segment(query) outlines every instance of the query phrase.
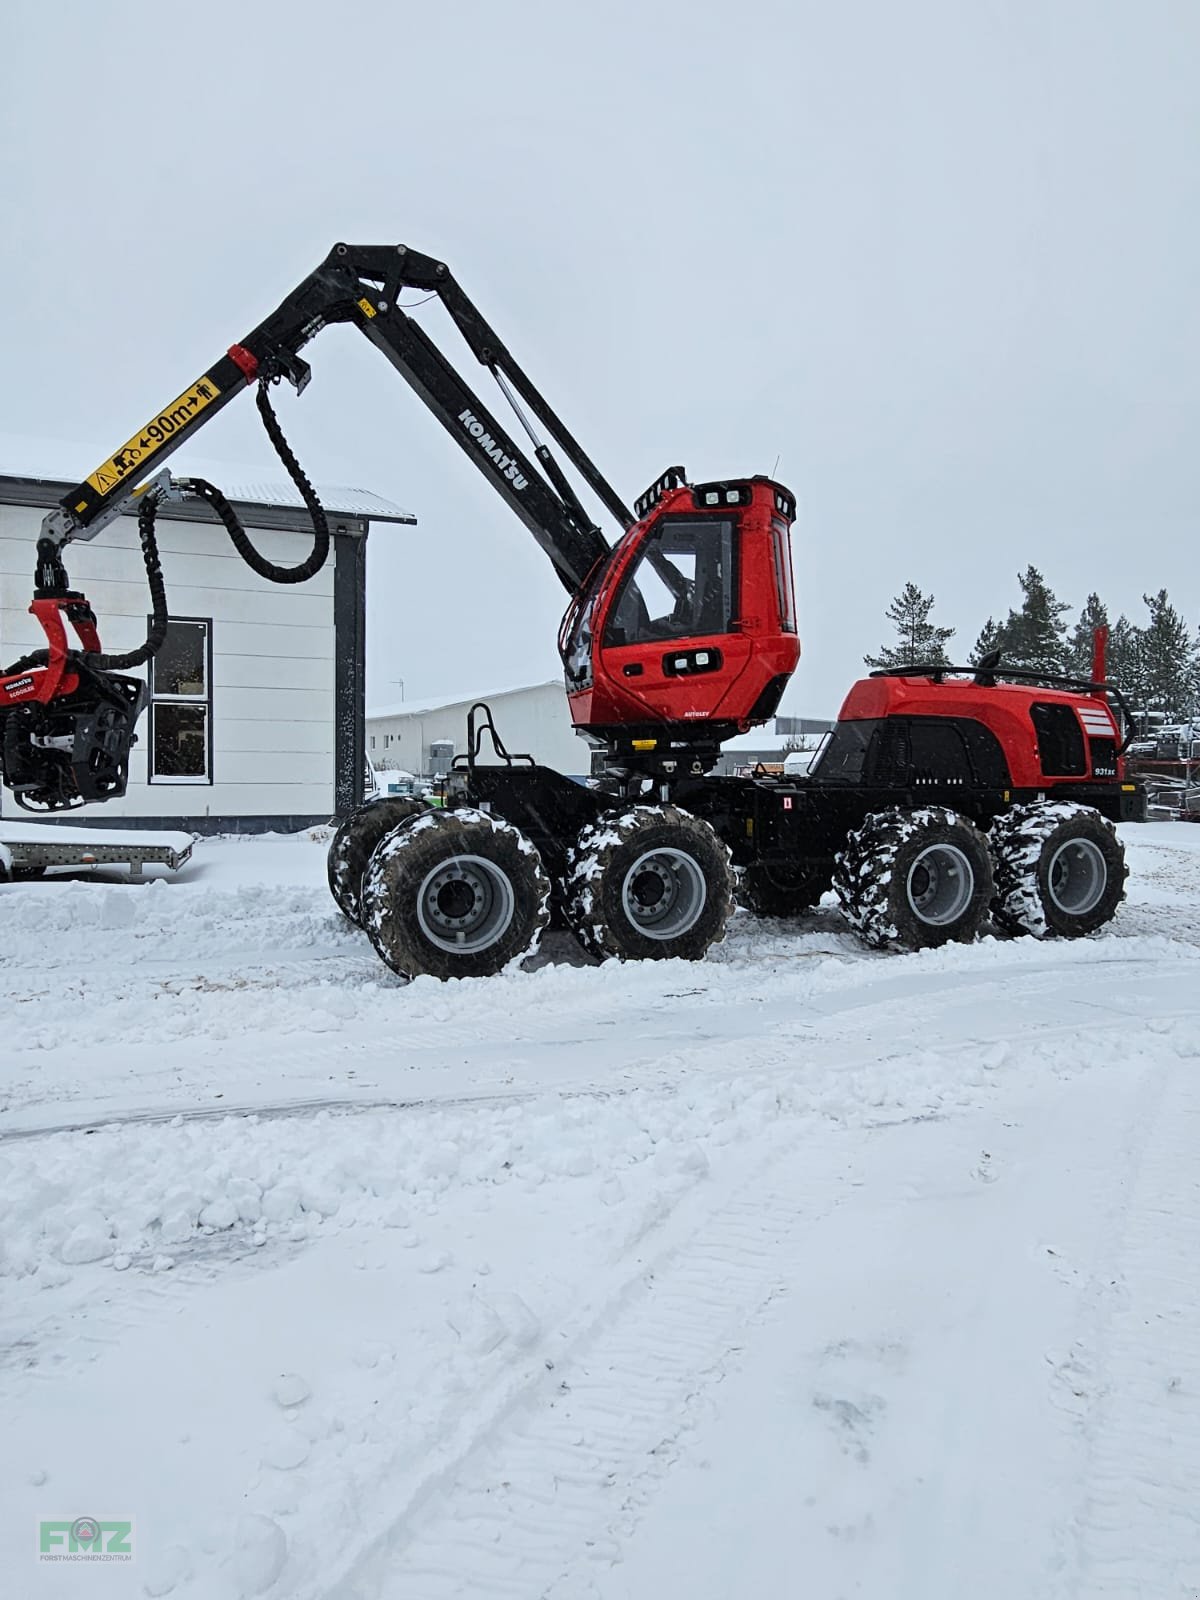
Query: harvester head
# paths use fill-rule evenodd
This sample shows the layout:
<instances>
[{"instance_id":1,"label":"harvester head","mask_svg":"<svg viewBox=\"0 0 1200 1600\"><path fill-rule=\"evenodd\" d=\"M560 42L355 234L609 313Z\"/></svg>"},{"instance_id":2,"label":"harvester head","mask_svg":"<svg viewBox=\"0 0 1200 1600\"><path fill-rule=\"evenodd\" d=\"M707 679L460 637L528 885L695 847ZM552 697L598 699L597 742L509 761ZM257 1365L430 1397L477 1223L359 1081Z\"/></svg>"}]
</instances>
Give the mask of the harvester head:
<instances>
[{"instance_id":1,"label":"harvester head","mask_svg":"<svg viewBox=\"0 0 1200 1600\"><path fill-rule=\"evenodd\" d=\"M0 709L0 776L19 806L32 813L74 809L93 801L119 798L126 791L130 748L136 740L135 722L147 699L147 686L138 679L95 669L76 661L71 665L77 686L45 702L34 699Z\"/></svg>"}]
</instances>

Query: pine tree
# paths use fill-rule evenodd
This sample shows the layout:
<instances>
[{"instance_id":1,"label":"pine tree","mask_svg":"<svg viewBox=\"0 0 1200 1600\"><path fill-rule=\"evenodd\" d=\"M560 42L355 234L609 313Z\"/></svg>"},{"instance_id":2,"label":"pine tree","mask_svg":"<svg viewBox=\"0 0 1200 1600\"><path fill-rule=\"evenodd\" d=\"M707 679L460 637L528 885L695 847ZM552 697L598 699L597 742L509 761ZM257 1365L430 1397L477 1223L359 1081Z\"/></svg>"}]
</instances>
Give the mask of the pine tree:
<instances>
[{"instance_id":1,"label":"pine tree","mask_svg":"<svg viewBox=\"0 0 1200 1600\"><path fill-rule=\"evenodd\" d=\"M1082 609L1071 636L1068 647L1069 655L1068 670L1074 675L1081 678L1090 678L1093 663L1094 637L1096 629L1109 626L1108 610L1097 594L1091 593Z\"/></svg>"},{"instance_id":2,"label":"pine tree","mask_svg":"<svg viewBox=\"0 0 1200 1600\"><path fill-rule=\"evenodd\" d=\"M930 622L930 614L935 603L935 596L924 594L910 581L887 609L886 615L896 629L897 641L895 647L883 646L877 656L868 656L863 659L869 667L889 669L927 665L950 665L945 646L954 635L955 629L938 627Z\"/></svg>"},{"instance_id":3,"label":"pine tree","mask_svg":"<svg viewBox=\"0 0 1200 1600\"><path fill-rule=\"evenodd\" d=\"M1003 650L1005 643L1004 631L990 616L981 631L970 655L970 664L976 665L988 654L998 649Z\"/></svg>"},{"instance_id":4,"label":"pine tree","mask_svg":"<svg viewBox=\"0 0 1200 1600\"><path fill-rule=\"evenodd\" d=\"M1004 665L1051 676L1065 672L1068 664L1067 628L1060 618L1070 607L1056 599L1039 570L1031 565L1018 578L1023 595L1020 611L1011 611L1004 625Z\"/></svg>"},{"instance_id":5,"label":"pine tree","mask_svg":"<svg viewBox=\"0 0 1200 1600\"><path fill-rule=\"evenodd\" d=\"M1200 686L1200 660L1186 624L1169 601L1166 589L1161 589L1157 594L1142 596L1150 614L1149 624L1141 631L1141 661L1147 705L1166 713L1168 721L1177 722L1187 720L1192 716Z\"/></svg>"},{"instance_id":6,"label":"pine tree","mask_svg":"<svg viewBox=\"0 0 1200 1600\"><path fill-rule=\"evenodd\" d=\"M1146 702L1146 693L1142 646L1142 631L1122 614L1111 627L1108 648L1107 676L1120 689L1135 712L1144 709Z\"/></svg>"}]
</instances>

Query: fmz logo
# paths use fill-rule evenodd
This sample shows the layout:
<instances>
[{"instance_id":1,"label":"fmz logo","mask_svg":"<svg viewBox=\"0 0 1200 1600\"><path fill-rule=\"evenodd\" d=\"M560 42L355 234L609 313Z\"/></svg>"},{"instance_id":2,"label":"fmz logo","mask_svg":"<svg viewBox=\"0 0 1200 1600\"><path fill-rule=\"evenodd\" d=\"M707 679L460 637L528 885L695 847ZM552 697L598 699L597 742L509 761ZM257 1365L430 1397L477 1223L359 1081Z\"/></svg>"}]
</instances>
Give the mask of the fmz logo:
<instances>
[{"instance_id":1,"label":"fmz logo","mask_svg":"<svg viewBox=\"0 0 1200 1600\"><path fill-rule=\"evenodd\" d=\"M44 1520L39 1523L39 1559L45 1561L95 1561L99 1560L132 1561L132 1522L127 1520L102 1520L91 1517L80 1517L74 1519Z\"/></svg>"}]
</instances>

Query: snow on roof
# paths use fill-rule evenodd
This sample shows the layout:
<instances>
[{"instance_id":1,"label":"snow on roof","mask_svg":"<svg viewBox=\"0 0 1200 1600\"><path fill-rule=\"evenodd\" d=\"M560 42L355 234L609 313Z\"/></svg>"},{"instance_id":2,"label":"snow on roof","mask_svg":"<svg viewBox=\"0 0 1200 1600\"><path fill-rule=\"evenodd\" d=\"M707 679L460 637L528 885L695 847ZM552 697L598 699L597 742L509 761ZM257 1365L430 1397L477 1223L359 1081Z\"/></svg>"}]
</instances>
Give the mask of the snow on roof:
<instances>
[{"instance_id":1,"label":"snow on roof","mask_svg":"<svg viewBox=\"0 0 1200 1600\"><path fill-rule=\"evenodd\" d=\"M78 483L104 459L104 451L75 442L0 433L0 476L42 482L66 489ZM261 467L197 457L186 447L167 463L176 476L204 477L215 484L230 501L282 508L303 508L303 499L288 479L260 476ZM328 512L383 521L416 523L414 514L369 490L340 485L315 484L317 495Z\"/></svg>"},{"instance_id":2,"label":"snow on roof","mask_svg":"<svg viewBox=\"0 0 1200 1600\"><path fill-rule=\"evenodd\" d=\"M488 703L505 697L552 687L565 694L562 678L555 677L531 684L523 684L485 691L473 691L459 695L444 694L421 700L406 700L386 706L367 708L366 718L368 722L392 718L427 714L435 711L469 705L478 701Z\"/></svg>"},{"instance_id":3,"label":"snow on roof","mask_svg":"<svg viewBox=\"0 0 1200 1600\"><path fill-rule=\"evenodd\" d=\"M370 491L352 487L315 484L316 493L326 511L346 515L354 515L376 520L415 523L416 519L412 513ZM226 482L220 485L229 501L284 507L303 508L304 502L298 491L290 482ZM193 467L192 474L196 476L209 476Z\"/></svg>"}]
</instances>

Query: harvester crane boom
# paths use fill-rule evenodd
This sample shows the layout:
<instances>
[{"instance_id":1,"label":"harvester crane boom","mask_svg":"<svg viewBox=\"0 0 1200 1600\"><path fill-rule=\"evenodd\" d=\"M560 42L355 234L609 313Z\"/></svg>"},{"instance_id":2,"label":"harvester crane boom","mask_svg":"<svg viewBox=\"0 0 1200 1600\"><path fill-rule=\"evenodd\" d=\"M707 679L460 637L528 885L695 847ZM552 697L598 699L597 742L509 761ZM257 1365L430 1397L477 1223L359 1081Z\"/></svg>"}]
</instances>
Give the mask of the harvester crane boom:
<instances>
[{"instance_id":1,"label":"harvester crane boom","mask_svg":"<svg viewBox=\"0 0 1200 1600\"><path fill-rule=\"evenodd\" d=\"M42 557L70 542L92 538L115 517L132 508L137 486L249 384L287 379L300 392L308 381L309 368L298 352L323 328L334 323L353 323L387 357L534 536L568 592L574 596L610 548L547 446L533 439L535 466L429 336L398 302L405 288L436 294L478 361L494 374L522 419L517 397L552 436L571 465L624 530L633 523L633 515L538 391L442 262L404 246L356 246L337 243L323 263L290 292L277 309L69 493L44 521L39 547Z\"/></svg>"},{"instance_id":2,"label":"harvester crane boom","mask_svg":"<svg viewBox=\"0 0 1200 1600\"><path fill-rule=\"evenodd\" d=\"M403 246L355 246L339 243L272 313L60 500L43 520L37 544L32 612L46 636L46 645L0 671L0 778L26 810L59 810L124 794L135 724L147 697L146 683L119 674L151 662L167 636L168 608L154 529L158 508L166 501L192 497L207 502L252 570L273 583L297 583L315 575L327 557L331 534L319 499L285 440L268 398L271 384L285 380L302 392L311 374L300 350L325 327L342 322L356 326L406 380L533 535L573 602L611 555L611 548L548 447L537 438L523 407L539 422L624 533L635 518L514 359L442 261ZM314 543L308 558L293 567L276 566L254 548L230 503L217 487L199 478L174 479L164 465L171 455L251 383L268 435L313 519ZM136 511L153 612L145 642L126 653L104 654L94 614L82 593L71 587L63 556L67 544L92 539L116 517ZM406 288L437 296L476 359L491 372L532 441L532 461L400 301Z\"/></svg>"}]
</instances>

